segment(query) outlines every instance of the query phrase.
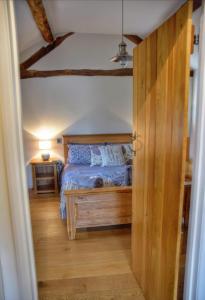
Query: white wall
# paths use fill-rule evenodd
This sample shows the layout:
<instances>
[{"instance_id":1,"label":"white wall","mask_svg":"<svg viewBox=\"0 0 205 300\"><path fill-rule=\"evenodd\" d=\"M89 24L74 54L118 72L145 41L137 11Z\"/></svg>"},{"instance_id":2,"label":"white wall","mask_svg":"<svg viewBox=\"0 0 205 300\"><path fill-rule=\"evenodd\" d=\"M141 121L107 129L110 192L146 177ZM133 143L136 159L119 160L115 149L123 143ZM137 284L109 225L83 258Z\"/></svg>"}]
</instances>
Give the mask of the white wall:
<instances>
[{"instance_id":1,"label":"white wall","mask_svg":"<svg viewBox=\"0 0 205 300\"><path fill-rule=\"evenodd\" d=\"M132 125L132 78L128 77L68 77L58 77L29 79L21 80L22 90L23 123L25 142L25 155L27 164L32 157L38 155L38 138L47 131L46 137L53 139L53 145L52 149L55 155L63 157L62 145L57 145L55 138L65 134L113 133L130 132ZM116 35L76 34L65 40L63 44L30 68L34 69L45 70L47 69L80 68L106 69L117 68L120 66L108 61L117 51L120 37ZM21 54L21 61L27 57L41 46L36 45L32 48ZM29 186L32 187L31 172L30 167L27 166L27 174ZM127 42L129 45L129 51L132 52L132 48L134 44Z\"/></svg>"}]
</instances>

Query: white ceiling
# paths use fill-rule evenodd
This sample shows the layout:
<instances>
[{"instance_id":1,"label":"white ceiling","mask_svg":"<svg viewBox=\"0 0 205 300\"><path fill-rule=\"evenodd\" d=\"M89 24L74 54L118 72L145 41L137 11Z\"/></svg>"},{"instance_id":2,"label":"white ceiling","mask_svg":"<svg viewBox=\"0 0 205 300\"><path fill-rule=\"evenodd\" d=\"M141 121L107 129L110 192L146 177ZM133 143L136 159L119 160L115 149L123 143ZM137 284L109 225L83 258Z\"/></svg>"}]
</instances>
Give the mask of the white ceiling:
<instances>
[{"instance_id":1,"label":"white ceiling","mask_svg":"<svg viewBox=\"0 0 205 300\"><path fill-rule=\"evenodd\" d=\"M49 22L52 30L55 35L72 31L80 33L116 34L120 34L121 28L121 0L43 0ZM146 36L151 32L161 23L177 10L177 8L186 0L124 0L124 21L125 33L136 34L142 37ZM17 19L19 45L20 51L22 51L31 47L37 43L43 43L42 38L34 22L27 4L25 0L15 0L16 17Z\"/></svg>"}]
</instances>

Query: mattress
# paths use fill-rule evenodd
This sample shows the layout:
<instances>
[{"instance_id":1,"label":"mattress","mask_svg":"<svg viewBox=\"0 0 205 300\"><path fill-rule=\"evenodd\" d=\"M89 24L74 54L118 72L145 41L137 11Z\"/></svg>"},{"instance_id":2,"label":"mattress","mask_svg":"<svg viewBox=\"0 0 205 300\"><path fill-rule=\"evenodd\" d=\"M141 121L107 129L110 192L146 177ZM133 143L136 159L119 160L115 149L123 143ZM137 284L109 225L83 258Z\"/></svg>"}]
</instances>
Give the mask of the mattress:
<instances>
[{"instance_id":1,"label":"mattress","mask_svg":"<svg viewBox=\"0 0 205 300\"><path fill-rule=\"evenodd\" d=\"M88 165L74 165L70 164L65 167L63 171L62 176L60 207L60 213L62 219L66 219L66 200L64 194L65 190L87 189L104 187L113 186L124 186L131 185L131 165L113 166L106 167L96 166L92 167Z\"/></svg>"}]
</instances>

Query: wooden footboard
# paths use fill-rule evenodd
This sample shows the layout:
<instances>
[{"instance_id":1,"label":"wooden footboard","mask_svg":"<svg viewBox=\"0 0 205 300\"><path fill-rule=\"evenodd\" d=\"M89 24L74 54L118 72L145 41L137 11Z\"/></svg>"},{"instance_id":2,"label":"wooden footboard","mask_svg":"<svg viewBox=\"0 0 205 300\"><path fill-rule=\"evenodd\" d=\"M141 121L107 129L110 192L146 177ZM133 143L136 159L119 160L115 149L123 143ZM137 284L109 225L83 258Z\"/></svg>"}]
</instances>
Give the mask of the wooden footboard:
<instances>
[{"instance_id":1,"label":"wooden footboard","mask_svg":"<svg viewBox=\"0 0 205 300\"><path fill-rule=\"evenodd\" d=\"M131 223L132 188L129 186L124 187L113 187L99 188L80 190L66 190L64 193L66 197L67 221L68 238L71 240L75 239L76 231L77 228L83 228L103 226L125 224Z\"/></svg>"}]
</instances>

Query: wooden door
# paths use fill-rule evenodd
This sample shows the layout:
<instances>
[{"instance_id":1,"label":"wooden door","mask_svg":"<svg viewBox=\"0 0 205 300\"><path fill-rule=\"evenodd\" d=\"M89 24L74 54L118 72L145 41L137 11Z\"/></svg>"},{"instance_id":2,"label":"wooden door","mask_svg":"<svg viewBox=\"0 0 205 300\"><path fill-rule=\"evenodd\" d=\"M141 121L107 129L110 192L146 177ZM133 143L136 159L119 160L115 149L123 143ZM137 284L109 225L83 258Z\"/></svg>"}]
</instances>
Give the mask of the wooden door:
<instances>
[{"instance_id":1,"label":"wooden door","mask_svg":"<svg viewBox=\"0 0 205 300\"><path fill-rule=\"evenodd\" d=\"M134 146L136 153L133 170L133 217L132 240L132 264L134 273L144 293L146 300L162 300L177 299L177 289L180 237L185 169L187 125L187 113L189 82L189 64L191 47L192 7L192 2L188 1L180 8L178 12L162 25L139 45L134 50L134 130L137 136Z\"/></svg>"}]
</instances>

